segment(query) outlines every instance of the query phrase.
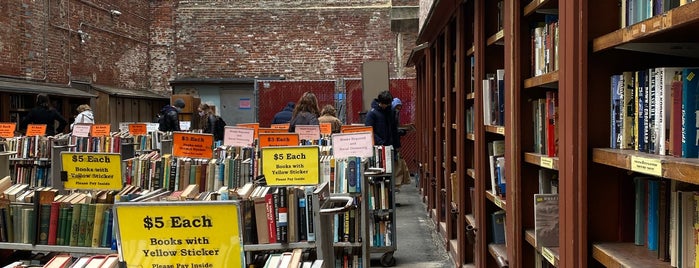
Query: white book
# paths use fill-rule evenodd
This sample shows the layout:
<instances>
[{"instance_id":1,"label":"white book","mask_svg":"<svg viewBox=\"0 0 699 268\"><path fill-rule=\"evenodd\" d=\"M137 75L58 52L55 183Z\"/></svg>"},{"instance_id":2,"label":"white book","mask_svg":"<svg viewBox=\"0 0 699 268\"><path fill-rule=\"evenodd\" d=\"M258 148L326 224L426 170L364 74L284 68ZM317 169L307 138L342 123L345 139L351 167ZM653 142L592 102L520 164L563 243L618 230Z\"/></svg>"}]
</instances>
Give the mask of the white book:
<instances>
[{"instance_id":1,"label":"white book","mask_svg":"<svg viewBox=\"0 0 699 268\"><path fill-rule=\"evenodd\" d=\"M487 125L491 125L492 121L491 116L491 106L490 108L491 99L490 80L485 78L482 82L483 104L483 114L484 124Z\"/></svg>"}]
</instances>

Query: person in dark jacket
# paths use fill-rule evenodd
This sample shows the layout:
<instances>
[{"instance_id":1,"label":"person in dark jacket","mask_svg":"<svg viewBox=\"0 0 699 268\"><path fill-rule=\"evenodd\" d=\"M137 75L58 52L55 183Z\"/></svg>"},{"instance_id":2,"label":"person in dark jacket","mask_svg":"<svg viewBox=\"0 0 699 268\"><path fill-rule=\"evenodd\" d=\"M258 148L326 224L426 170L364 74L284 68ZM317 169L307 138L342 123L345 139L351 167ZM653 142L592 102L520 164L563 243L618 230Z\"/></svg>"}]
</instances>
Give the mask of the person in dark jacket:
<instances>
[{"instance_id":1,"label":"person in dark jacket","mask_svg":"<svg viewBox=\"0 0 699 268\"><path fill-rule=\"evenodd\" d=\"M166 105L160 110L159 128L160 131L180 131L179 113L181 109L185 108L185 102L181 99L176 99L173 105Z\"/></svg>"},{"instance_id":2,"label":"person in dark jacket","mask_svg":"<svg viewBox=\"0 0 699 268\"><path fill-rule=\"evenodd\" d=\"M273 119L272 124L282 124L289 123L292 117L295 106L295 102L288 102L284 108L279 112L275 114Z\"/></svg>"},{"instance_id":3,"label":"person in dark jacket","mask_svg":"<svg viewBox=\"0 0 699 268\"><path fill-rule=\"evenodd\" d=\"M305 92L300 98L293 112L291 122L290 120L289 132L295 132L295 125L319 125L318 119L320 110L317 103L317 99L314 93L310 92Z\"/></svg>"},{"instance_id":4,"label":"person in dark jacket","mask_svg":"<svg viewBox=\"0 0 699 268\"><path fill-rule=\"evenodd\" d=\"M392 145L395 153L401 146L398 130L398 123L396 119L395 113L391 106L392 105L393 97L389 91L381 91L377 98L372 101L372 109L367 114L365 120L365 126L372 126L374 137L374 144L377 145L386 145L384 146Z\"/></svg>"},{"instance_id":5,"label":"person in dark jacket","mask_svg":"<svg viewBox=\"0 0 699 268\"><path fill-rule=\"evenodd\" d=\"M37 95L36 100L36 105L23 119L20 123L19 128L20 130L25 131L29 124L42 124L46 125L46 136L53 136L58 133L62 133L68 122L59 112L52 107L48 95L42 93ZM54 124L58 122L57 126Z\"/></svg>"}]
</instances>

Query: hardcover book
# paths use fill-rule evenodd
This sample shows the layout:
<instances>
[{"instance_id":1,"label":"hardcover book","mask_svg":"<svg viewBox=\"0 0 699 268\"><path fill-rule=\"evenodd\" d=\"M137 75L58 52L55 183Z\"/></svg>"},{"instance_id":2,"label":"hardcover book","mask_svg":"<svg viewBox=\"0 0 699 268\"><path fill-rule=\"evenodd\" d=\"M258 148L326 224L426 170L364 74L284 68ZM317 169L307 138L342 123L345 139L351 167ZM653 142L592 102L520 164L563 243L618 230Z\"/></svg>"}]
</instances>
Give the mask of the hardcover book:
<instances>
[{"instance_id":1,"label":"hardcover book","mask_svg":"<svg viewBox=\"0 0 699 268\"><path fill-rule=\"evenodd\" d=\"M535 232L536 246L539 251L542 247L557 247L559 244L558 238L559 234L559 199L558 194L534 194Z\"/></svg>"}]
</instances>

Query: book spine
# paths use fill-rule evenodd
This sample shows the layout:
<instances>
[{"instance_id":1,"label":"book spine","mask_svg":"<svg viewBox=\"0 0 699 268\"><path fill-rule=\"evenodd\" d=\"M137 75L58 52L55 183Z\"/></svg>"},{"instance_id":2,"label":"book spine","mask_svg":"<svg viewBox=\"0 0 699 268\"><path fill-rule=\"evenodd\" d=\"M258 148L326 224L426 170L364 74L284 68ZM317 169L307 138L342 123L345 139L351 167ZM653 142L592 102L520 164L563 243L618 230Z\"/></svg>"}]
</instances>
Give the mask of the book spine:
<instances>
[{"instance_id":1,"label":"book spine","mask_svg":"<svg viewBox=\"0 0 699 268\"><path fill-rule=\"evenodd\" d=\"M39 214L39 222L38 244L43 245L48 245L49 239L49 230L51 226L51 213L53 209L51 204L41 204Z\"/></svg>"},{"instance_id":2,"label":"book spine","mask_svg":"<svg viewBox=\"0 0 699 268\"><path fill-rule=\"evenodd\" d=\"M699 85L699 80L696 76L699 71L699 69L692 69L688 68L683 70L682 78L683 80L682 95L682 118L683 122L682 135L682 157L689 158L698 158L699 144L697 144L697 130L698 130L696 122L697 102L699 95L697 88Z\"/></svg>"},{"instance_id":3,"label":"book spine","mask_svg":"<svg viewBox=\"0 0 699 268\"><path fill-rule=\"evenodd\" d=\"M269 243L277 243L277 233L276 235L277 230L275 221L275 217L274 198L272 193L269 193L265 195L266 212L267 216L267 221L268 233Z\"/></svg>"},{"instance_id":4,"label":"book spine","mask_svg":"<svg viewBox=\"0 0 699 268\"><path fill-rule=\"evenodd\" d=\"M73 246L78 246L78 242L80 226L80 217L82 210L82 205L84 204L78 203L73 205L72 211L73 211L72 215L70 231L69 237L69 241L68 245Z\"/></svg>"}]
</instances>

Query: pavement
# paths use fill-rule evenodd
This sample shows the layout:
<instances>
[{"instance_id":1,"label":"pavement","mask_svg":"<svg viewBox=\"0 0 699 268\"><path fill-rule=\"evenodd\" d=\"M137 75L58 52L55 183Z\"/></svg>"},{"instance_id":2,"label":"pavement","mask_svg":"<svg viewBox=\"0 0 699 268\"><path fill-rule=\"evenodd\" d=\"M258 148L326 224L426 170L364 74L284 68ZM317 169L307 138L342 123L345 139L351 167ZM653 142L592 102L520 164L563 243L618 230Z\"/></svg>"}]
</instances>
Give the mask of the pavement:
<instances>
[{"instance_id":1,"label":"pavement","mask_svg":"<svg viewBox=\"0 0 699 268\"><path fill-rule=\"evenodd\" d=\"M400 192L396 193L396 203L401 204L396 209L397 248L393 255L395 262L395 267L445 268L454 266L453 262L442 244L437 242L440 240L432 220L428 216L426 209L426 205L422 202L418 189L415 184L417 179L412 178L412 184L404 185L400 187ZM383 254L371 254L371 267L383 267L380 260Z\"/></svg>"}]
</instances>

